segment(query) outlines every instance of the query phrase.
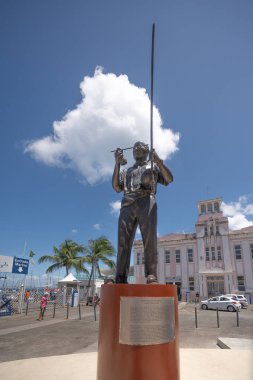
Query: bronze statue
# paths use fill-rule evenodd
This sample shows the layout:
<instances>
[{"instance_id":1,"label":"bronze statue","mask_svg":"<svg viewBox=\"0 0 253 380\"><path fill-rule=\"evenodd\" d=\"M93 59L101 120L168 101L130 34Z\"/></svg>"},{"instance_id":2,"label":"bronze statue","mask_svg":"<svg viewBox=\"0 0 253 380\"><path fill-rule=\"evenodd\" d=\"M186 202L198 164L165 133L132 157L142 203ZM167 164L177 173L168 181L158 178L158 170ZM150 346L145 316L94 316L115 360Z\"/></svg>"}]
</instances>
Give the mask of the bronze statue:
<instances>
[{"instance_id":1,"label":"bronze statue","mask_svg":"<svg viewBox=\"0 0 253 380\"><path fill-rule=\"evenodd\" d=\"M167 185L174 180L172 174L154 150L151 153L147 144L138 141L134 144L133 153L135 164L126 170L120 171L120 166L126 164L123 154L123 149L117 148L115 152L115 166L112 179L112 186L116 192L125 192L122 199L118 227L118 248L116 274L116 283L127 283L127 279L129 270L131 251L137 227L139 225L142 237L144 248L145 270L145 275L147 279L147 283L157 282L157 206L155 198L157 183Z\"/></svg>"}]
</instances>

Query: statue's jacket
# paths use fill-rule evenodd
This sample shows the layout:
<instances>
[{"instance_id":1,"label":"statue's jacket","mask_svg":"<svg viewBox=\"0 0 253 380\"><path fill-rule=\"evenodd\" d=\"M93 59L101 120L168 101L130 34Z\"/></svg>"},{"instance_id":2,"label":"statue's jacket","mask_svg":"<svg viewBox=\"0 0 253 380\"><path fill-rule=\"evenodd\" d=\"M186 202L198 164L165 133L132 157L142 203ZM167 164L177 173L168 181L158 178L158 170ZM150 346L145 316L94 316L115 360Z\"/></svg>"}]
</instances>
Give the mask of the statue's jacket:
<instances>
[{"instance_id":1,"label":"statue's jacket","mask_svg":"<svg viewBox=\"0 0 253 380\"><path fill-rule=\"evenodd\" d=\"M153 182L151 167L151 162L147 161L140 167L136 162L136 164L120 173L120 186L124 193L121 204L121 207L125 207L130 205L137 199L152 195L154 197L152 189L152 180ZM153 173L155 185L155 194L156 192L156 187L157 183L166 184L166 182L157 165L154 162L153 167Z\"/></svg>"}]
</instances>

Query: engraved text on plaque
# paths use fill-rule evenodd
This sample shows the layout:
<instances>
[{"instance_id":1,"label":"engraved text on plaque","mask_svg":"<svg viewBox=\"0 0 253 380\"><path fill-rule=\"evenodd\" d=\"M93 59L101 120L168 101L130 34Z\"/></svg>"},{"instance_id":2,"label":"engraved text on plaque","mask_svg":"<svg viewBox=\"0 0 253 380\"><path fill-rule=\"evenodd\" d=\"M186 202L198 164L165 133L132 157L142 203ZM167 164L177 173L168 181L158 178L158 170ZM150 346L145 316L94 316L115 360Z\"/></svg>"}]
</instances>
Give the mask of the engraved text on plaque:
<instances>
[{"instance_id":1,"label":"engraved text on plaque","mask_svg":"<svg viewBox=\"0 0 253 380\"><path fill-rule=\"evenodd\" d=\"M150 345L166 343L175 340L175 327L174 304L174 297L120 297L120 320L119 343L131 345Z\"/></svg>"}]
</instances>

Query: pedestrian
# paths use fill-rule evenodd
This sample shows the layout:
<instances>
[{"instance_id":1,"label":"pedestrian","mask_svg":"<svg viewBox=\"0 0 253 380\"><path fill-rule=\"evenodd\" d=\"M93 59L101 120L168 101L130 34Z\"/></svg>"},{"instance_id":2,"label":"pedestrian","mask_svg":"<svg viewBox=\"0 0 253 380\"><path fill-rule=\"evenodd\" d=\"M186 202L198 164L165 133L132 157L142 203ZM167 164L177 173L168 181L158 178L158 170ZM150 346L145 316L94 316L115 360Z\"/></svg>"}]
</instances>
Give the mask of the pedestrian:
<instances>
[{"instance_id":1,"label":"pedestrian","mask_svg":"<svg viewBox=\"0 0 253 380\"><path fill-rule=\"evenodd\" d=\"M48 293L44 293L44 294L41 299L40 304L40 312L39 316L37 320L41 321L42 319L43 321L45 310L46 310L47 302Z\"/></svg>"},{"instance_id":2,"label":"pedestrian","mask_svg":"<svg viewBox=\"0 0 253 380\"><path fill-rule=\"evenodd\" d=\"M26 290L25 295L25 302L28 302L30 297L30 291L28 290Z\"/></svg>"},{"instance_id":3,"label":"pedestrian","mask_svg":"<svg viewBox=\"0 0 253 380\"><path fill-rule=\"evenodd\" d=\"M100 299L97 293L93 296L93 304L96 308L97 305L99 305Z\"/></svg>"}]
</instances>

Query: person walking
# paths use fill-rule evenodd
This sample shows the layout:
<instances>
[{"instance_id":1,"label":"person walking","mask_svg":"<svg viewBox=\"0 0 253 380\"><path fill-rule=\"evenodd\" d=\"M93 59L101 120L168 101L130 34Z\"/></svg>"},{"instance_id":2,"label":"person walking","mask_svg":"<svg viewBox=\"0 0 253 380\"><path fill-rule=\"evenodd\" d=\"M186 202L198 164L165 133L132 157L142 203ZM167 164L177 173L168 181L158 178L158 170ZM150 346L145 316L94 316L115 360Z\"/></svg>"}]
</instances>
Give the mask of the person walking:
<instances>
[{"instance_id":1,"label":"person walking","mask_svg":"<svg viewBox=\"0 0 253 380\"><path fill-rule=\"evenodd\" d=\"M41 299L40 304L40 312L39 316L37 320L41 321L42 319L43 321L45 310L46 310L47 302L48 293L44 293L44 294Z\"/></svg>"},{"instance_id":2,"label":"person walking","mask_svg":"<svg viewBox=\"0 0 253 380\"><path fill-rule=\"evenodd\" d=\"M28 302L29 300L30 295L30 291L28 290L26 290L25 295L25 302Z\"/></svg>"}]
</instances>

